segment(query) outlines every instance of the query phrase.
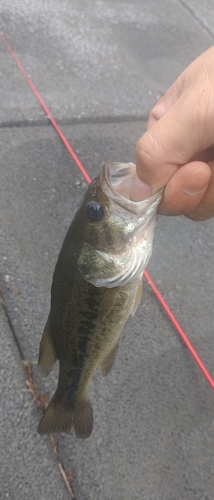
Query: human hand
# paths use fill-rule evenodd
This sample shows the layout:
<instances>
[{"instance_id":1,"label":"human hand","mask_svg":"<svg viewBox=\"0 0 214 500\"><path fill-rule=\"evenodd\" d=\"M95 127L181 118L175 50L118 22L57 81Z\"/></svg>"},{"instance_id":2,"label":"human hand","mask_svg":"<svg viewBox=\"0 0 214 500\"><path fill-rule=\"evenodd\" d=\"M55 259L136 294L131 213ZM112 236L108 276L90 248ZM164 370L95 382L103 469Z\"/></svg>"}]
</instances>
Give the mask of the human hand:
<instances>
[{"instance_id":1,"label":"human hand","mask_svg":"<svg viewBox=\"0 0 214 500\"><path fill-rule=\"evenodd\" d=\"M136 158L137 176L132 185L131 196L134 201L139 201L149 196L165 185L163 198L159 206L158 212L163 215L179 215L183 214L193 220L204 220L214 216L214 84L214 46L193 62L178 78L162 98L158 102L150 113L146 132L138 141L136 147Z\"/></svg>"}]
</instances>

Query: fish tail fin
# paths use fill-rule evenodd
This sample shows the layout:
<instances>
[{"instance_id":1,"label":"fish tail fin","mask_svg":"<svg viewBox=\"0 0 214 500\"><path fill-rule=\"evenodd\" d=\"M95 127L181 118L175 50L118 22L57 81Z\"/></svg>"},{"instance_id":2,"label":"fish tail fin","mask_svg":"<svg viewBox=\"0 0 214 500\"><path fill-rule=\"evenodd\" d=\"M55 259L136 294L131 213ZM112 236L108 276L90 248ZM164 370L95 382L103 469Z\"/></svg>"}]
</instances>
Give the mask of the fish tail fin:
<instances>
[{"instance_id":1,"label":"fish tail fin","mask_svg":"<svg viewBox=\"0 0 214 500\"><path fill-rule=\"evenodd\" d=\"M79 401L77 407L75 408L74 415L74 423L75 431L77 438L79 438L83 439L89 437L93 429L93 413L92 406L89 400L85 399L87 400L83 400Z\"/></svg>"},{"instance_id":2,"label":"fish tail fin","mask_svg":"<svg viewBox=\"0 0 214 500\"><path fill-rule=\"evenodd\" d=\"M57 399L56 393L50 402L48 407L38 427L38 434L59 433L63 432L69 434L73 426L75 429L76 436L83 439L89 437L92 431L93 427L93 416L92 407L90 401L86 400L80 401L75 409L70 410L65 409L64 404Z\"/></svg>"},{"instance_id":3,"label":"fish tail fin","mask_svg":"<svg viewBox=\"0 0 214 500\"><path fill-rule=\"evenodd\" d=\"M57 397L56 392L50 402L46 410L44 415L41 420L38 427L38 433L40 434L59 433L63 432L68 434L73 426L74 411L65 410L63 404Z\"/></svg>"},{"instance_id":4,"label":"fish tail fin","mask_svg":"<svg viewBox=\"0 0 214 500\"><path fill-rule=\"evenodd\" d=\"M57 356L54 347L51 336L50 323L50 319L48 318L40 344L39 357L38 363L44 375L47 376L52 370L54 365L57 360Z\"/></svg>"}]
</instances>

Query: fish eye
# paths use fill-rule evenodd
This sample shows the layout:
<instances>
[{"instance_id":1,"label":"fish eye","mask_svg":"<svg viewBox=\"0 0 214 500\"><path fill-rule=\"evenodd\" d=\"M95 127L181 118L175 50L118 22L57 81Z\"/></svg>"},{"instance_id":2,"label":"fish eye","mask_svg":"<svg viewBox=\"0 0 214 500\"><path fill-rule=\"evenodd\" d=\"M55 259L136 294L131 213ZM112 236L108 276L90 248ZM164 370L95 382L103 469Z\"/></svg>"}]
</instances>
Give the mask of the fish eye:
<instances>
[{"instance_id":1,"label":"fish eye","mask_svg":"<svg viewBox=\"0 0 214 500\"><path fill-rule=\"evenodd\" d=\"M102 219L104 215L104 210L102 206L100 204L93 200L88 203L86 207L86 214L88 218L91 222L96 222Z\"/></svg>"}]
</instances>

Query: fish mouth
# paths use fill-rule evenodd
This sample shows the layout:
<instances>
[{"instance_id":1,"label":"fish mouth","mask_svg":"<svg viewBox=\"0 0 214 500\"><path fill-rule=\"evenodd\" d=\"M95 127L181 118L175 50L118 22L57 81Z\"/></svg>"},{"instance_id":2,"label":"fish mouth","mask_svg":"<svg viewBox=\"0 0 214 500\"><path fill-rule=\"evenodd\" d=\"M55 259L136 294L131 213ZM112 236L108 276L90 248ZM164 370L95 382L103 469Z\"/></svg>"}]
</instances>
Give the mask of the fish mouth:
<instances>
[{"instance_id":1,"label":"fish mouth","mask_svg":"<svg viewBox=\"0 0 214 500\"><path fill-rule=\"evenodd\" d=\"M150 197L142 201L137 202L130 200L130 191L133 180L136 175L136 166L132 162L124 163L112 162L114 163L107 163L103 166L102 179L102 189L107 196L114 202L126 210L138 216L142 216L148 214L149 218L156 209L162 198L163 188L158 191Z\"/></svg>"},{"instance_id":2,"label":"fish mouth","mask_svg":"<svg viewBox=\"0 0 214 500\"><path fill-rule=\"evenodd\" d=\"M140 278L148 262L152 252L154 230L157 219L157 207L161 200L163 189L160 190L151 197L139 202L130 201L130 190L136 171L136 166L132 163L117 163L115 162L104 165L100 178L102 191L107 195L110 202L110 212L115 213L120 217L127 235L127 242L119 253L115 252L113 253L87 247L83 252L79 262L79 267L86 280L97 287L103 287L112 288L118 286L124 285L133 279Z\"/></svg>"},{"instance_id":3,"label":"fish mouth","mask_svg":"<svg viewBox=\"0 0 214 500\"><path fill-rule=\"evenodd\" d=\"M123 285L139 276L142 276L144 270L151 256L152 252L154 231L157 220L157 208L162 198L163 188L150 197L140 202L135 202L130 199L130 192L133 181L136 174L136 166L132 163L121 163L116 162L105 164L103 168L103 181L102 188L105 192L111 201L113 211L116 204L120 206L121 217L124 217L124 223L128 224L130 228L132 227L129 244L120 255L111 254L109 255L118 271L116 276L109 278L108 282L104 286L110 287ZM127 220L128 215L129 223Z\"/></svg>"}]
</instances>

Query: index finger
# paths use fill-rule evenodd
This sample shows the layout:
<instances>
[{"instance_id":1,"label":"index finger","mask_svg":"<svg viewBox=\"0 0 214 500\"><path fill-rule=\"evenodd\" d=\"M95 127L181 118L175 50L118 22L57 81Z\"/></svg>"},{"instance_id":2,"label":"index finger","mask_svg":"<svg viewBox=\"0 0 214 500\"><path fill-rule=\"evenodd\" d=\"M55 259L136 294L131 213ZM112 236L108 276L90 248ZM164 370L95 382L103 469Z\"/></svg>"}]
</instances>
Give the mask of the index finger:
<instances>
[{"instance_id":1,"label":"index finger","mask_svg":"<svg viewBox=\"0 0 214 500\"><path fill-rule=\"evenodd\" d=\"M182 80L181 75L167 91L150 112L147 124L147 131L170 110L180 96L182 89Z\"/></svg>"}]
</instances>

